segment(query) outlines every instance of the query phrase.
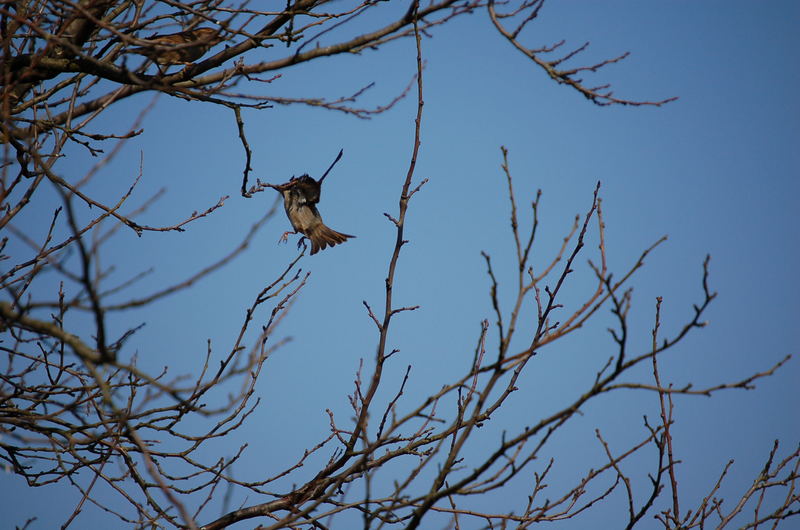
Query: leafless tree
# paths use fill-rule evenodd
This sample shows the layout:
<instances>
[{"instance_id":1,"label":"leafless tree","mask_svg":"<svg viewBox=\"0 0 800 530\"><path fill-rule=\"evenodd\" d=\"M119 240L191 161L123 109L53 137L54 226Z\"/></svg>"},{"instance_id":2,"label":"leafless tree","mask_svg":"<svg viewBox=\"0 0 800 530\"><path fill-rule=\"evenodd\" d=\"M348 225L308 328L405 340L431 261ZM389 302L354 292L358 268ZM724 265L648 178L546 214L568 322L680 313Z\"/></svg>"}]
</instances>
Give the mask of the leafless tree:
<instances>
[{"instance_id":1,"label":"leafless tree","mask_svg":"<svg viewBox=\"0 0 800 530\"><path fill-rule=\"evenodd\" d=\"M424 37L457 17L484 10L498 32L555 82L566 86L598 105L662 105L672 100L640 101L616 97L608 85L592 86L583 79L626 55L583 66L572 66L586 45L567 50L564 42L534 49L524 44L523 31L537 22L545 1L444 0L388 7L382 0L345 3L307 0L260 4L204 0L189 3L116 0L24 0L0 5L2 40L2 250L11 240L28 246L28 254L2 255L0 325L6 362L0 381L0 458L32 487L67 481L80 491L83 499L65 519L66 528L91 504L133 526L219 529L250 518L261 528L328 528L340 513L356 513L365 527L419 528L431 515L446 514L450 527L524 528L536 523L574 518L623 490L627 503L628 527L655 516L666 528L774 524L800 513L797 485L800 452L773 447L760 474L739 498L724 502L717 495L728 468L693 507L680 506L672 434L674 395L710 395L726 389L751 387L789 359L739 380L702 388L674 386L661 380L658 360L693 331L704 326L703 314L716 296L709 284L709 259L703 262L699 299L685 325L671 334L660 331L661 300L656 302L650 349L630 351L631 280L660 239L619 275L607 267L600 185L546 267L534 270L531 258L537 239L540 193L530 202L533 224L522 226L506 149L502 151L502 174L507 184L516 267L509 275L495 269L490 256L484 253L495 322L483 321L472 358L454 380L442 380L440 390L423 398L404 394L410 368L400 382L384 376L384 368L398 359L386 340L397 315L417 308L397 306L393 294L411 200L427 181L414 179L423 124ZM100 167L112 160L125 141L142 133L138 121L121 131L97 131L92 122L107 109L143 92L159 93L200 104L229 108L242 144L241 195L249 199L266 188L251 178L251 150L241 109L303 104L364 118L384 112L406 95L417 99L413 149L400 192L398 210L387 216L397 236L386 274L385 298L379 309L363 303L377 333L376 354L359 369L350 401L353 420L330 417L330 433L322 440L309 440L302 458L276 473L252 482L238 479L231 469L247 448L209 461L200 449L230 435L246 421L258 404L255 382L271 353L283 344L276 330L309 276L298 268L303 251L252 298L232 347L224 352L209 346L202 370L177 376L141 370L134 355L137 325L114 337L108 325L109 314L148 305L187 288L239 256L276 207L255 223L239 245L180 282L143 297L131 289L140 278L109 286L104 248L119 232L181 232L196 219L213 217L228 197L168 225L149 226L143 219L154 198L136 199L138 176L125 193L109 202L86 191ZM493 442L467 461L465 447L517 390L520 376L550 343L579 331L601 308L610 308L617 322L611 334L615 350L590 384L562 409L494 437ZM417 50L415 79L392 100L372 109L359 104L369 85L351 95L304 98L262 96L257 89L289 66L377 48L397 39L413 39ZM567 488L548 490L555 462L541 463L553 434L602 394L637 391L656 395L661 415L643 422L638 444L614 448L598 430L595 437L608 457ZM591 236L599 242L590 263L595 286L576 308L563 307L562 293ZM531 484L526 503L510 514L472 509L470 500L502 490L520 476ZM23 211L36 207L47 185L61 200L43 237L14 222ZM58 164L71 143L101 161L82 176L64 175ZM235 489L266 501L229 509L221 516L211 515L211 501ZM289 491L277 493L272 486L323 454L323 465ZM632 455L652 455L648 487L643 490L626 465ZM277 59L252 63L246 52L267 47L284 49ZM377 10L395 17L366 30L356 23ZM512 307L504 307L497 293L501 283L516 292ZM356 29L331 45L317 46L321 36L337 28L343 36ZM536 311L534 327L519 323L524 308ZM376 393L396 388L387 406L377 405ZM203 418L204 432L186 426L193 418ZM95 492L102 488L117 495L113 504ZM497 349L487 348L489 334L496 335ZM652 377L636 379L644 365Z\"/></svg>"}]
</instances>

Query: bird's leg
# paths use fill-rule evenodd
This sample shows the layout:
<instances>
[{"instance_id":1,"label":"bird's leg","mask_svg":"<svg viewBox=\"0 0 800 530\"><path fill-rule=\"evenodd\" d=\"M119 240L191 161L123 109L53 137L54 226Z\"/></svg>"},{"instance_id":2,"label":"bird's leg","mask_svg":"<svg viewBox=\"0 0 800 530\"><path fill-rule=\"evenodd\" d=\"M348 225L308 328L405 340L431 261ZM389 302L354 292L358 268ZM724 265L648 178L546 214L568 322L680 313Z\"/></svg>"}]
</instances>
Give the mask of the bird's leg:
<instances>
[{"instance_id":1,"label":"bird's leg","mask_svg":"<svg viewBox=\"0 0 800 530\"><path fill-rule=\"evenodd\" d=\"M298 249L302 246L304 251L307 247L306 242L307 237L303 235L298 241L297 247Z\"/></svg>"},{"instance_id":2,"label":"bird's leg","mask_svg":"<svg viewBox=\"0 0 800 530\"><path fill-rule=\"evenodd\" d=\"M288 236L291 235L299 233L296 231L285 231L279 240L279 243L284 243L288 241Z\"/></svg>"}]
</instances>

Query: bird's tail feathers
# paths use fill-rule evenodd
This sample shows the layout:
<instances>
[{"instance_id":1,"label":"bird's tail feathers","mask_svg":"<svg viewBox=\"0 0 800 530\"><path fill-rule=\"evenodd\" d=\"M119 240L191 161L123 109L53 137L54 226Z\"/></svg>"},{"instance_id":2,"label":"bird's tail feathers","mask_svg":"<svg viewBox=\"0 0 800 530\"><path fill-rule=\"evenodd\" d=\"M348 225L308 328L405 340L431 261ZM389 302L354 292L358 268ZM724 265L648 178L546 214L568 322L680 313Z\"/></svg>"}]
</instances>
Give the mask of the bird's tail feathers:
<instances>
[{"instance_id":1,"label":"bird's tail feathers","mask_svg":"<svg viewBox=\"0 0 800 530\"><path fill-rule=\"evenodd\" d=\"M333 247L338 244L343 243L349 238L356 237L351 235L340 233L331 229L323 224L320 224L313 229L308 231L307 236L311 241L312 246L311 255L316 254L319 250L323 250L329 246Z\"/></svg>"}]
</instances>

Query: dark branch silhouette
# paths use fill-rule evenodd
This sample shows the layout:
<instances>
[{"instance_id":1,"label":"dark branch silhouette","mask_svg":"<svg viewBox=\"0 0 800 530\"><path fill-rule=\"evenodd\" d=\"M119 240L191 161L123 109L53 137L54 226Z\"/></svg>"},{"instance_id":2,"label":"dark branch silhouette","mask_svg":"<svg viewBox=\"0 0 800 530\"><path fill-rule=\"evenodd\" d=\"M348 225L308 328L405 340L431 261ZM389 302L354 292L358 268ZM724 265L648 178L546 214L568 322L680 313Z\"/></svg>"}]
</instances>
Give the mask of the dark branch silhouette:
<instances>
[{"instance_id":1,"label":"dark branch silhouette","mask_svg":"<svg viewBox=\"0 0 800 530\"><path fill-rule=\"evenodd\" d=\"M670 382L660 364L684 339L705 327L705 314L717 295L710 287L710 259L703 261L698 299L678 327L663 326L661 299L657 299L652 329L635 329L631 291L637 273L665 238L659 239L614 272L607 257L600 182L586 193L584 212L567 218L561 245L546 260L539 236L543 192L521 198L515 190L509 152L502 147L498 183L508 194L512 267L504 270L485 251L489 318L473 324L475 346L452 375L440 374L436 391L424 396L409 392L416 370L389 342L399 319L415 319L418 305L397 303L408 224L428 179L417 176L417 161L425 133L424 62L426 41L442 26L467 15L487 16L492 28L548 79L600 105L662 106L675 98L645 100L617 97L606 82L591 83L583 79L627 58L627 53L588 65L572 66L588 43L566 51L563 42L532 49L523 43L545 12L545 0L439 0L402 4L368 0L346 3L315 0L257 3L102 0L25 0L0 4L0 99L2 155L0 197L0 350L5 356L0 382L0 461L31 488L62 482L75 488L81 498L62 526L68 528L82 511L97 510L117 519L120 527L224 528L241 521L263 528L330 528L342 518L368 528L425 528L435 526L507 528L578 518L609 502L632 528L658 519L664 528L751 527L797 519L800 449L773 444L760 473L732 499L719 493L734 463L723 464L701 500L682 495L675 396L706 396L747 389L777 372L789 358L739 378L699 386ZM321 184L342 156L342 151L313 186L301 177L278 186L250 180L256 144L248 141L242 109L265 112L277 105L302 105L363 119L379 116L407 96L416 100L407 169L386 184L399 188L397 211L385 212L389 254L381 301L363 301L375 346L375 357L363 360L355 376L348 418L326 410L330 431L319 439L296 440L303 452L292 462L269 462L274 471L245 479L234 473L249 447L231 442L259 404L258 380L271 355L290 341L279 330L300 290L313 288L302 251L249 294L236 330L224 347L208 341L196 371L177 374L167 358L161 369L143 369L138 363L140 321L126 315L171 296L182 296L245 255L259 230L276 214L279 199L227 246L215 246L204 263L185 264L183 276L157 287L141 288L153 268L113 276L115 258L108 244L123 236L181 237L197 223L218 223L228 196L157 224L150 207L166 195L141 196L142 165L117 196L99 196L90 183L130 140L144 134L140 123L154 104L144 104L133 123L111 130L94 119L111 107L134 104L137 93L165 94L200 107L214 104L231 112L244 153L241 174L230 179L245 201L272 187L283 192L301 189L305 216L317 213ZM320 93L312 97L278 93L271 83L298 65L378 49L398 39L413 41L415 52L406 61L411 81L378 106L362 103L374 83L356 85L342 94ZM526 388L524 375L563 338L592 331L587 324L608 310L614 319L608 334L593 338L602 357L567 403L550 403L502 431L492 421ZM638 435L627 446L615 443L606 426L598 426L589 442L601 449L601 459L566 482L551 451L558 434L611 392L650 401L659 413L627 428ZM512 511L491 510L476 500L506 493L524 482L528 490ZM312 253L352 236L322 234L294 219L295 228L312 239ZM98 161L95 167L79 175L62 160L83 155ZM21 222L25 211L34 211L48 224L40 234ZM564 294L580 274L590 278L590 286L576 298ZM50 208L45 190L55 190L56 204ZM650 337L646 348L635 337Z\"/></svg>"}]
</instances>

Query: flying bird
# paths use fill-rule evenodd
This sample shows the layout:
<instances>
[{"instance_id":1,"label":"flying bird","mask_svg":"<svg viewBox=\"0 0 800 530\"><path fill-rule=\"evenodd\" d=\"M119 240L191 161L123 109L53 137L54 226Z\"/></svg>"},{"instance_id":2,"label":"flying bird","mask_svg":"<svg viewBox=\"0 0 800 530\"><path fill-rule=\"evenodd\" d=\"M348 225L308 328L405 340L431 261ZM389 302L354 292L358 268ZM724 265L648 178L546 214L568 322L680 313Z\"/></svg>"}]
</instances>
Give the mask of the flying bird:
<instances>
[{"instance_id":1,"label":"flying bird","mask_svg":"<svg viewBox=\"0 0 800 530\"><path fill-rule=\"evenodd\" d=\"M334 231L325 225L316 206L320 199L322 182L342 155L342 151L340 151L335 161L318 181L306 174L296 178L292 177L289 182L279 185L267 184L282 194L286 213L294 230L283 234L280 241L285 241L290 234L301 233L311 241L311 255L330 246L334 246L341 243L354 236Z\"/></svg>"},{"instance_id":2,"label":"flying bird","mask_svg":"<svg viewBox=\"0 0 800 530\"><path fill-rule=\"evenodd\" d=\"M155 34L144 40L154 43L150 46L129 49L130 52L146 56L160 65L191 64L205 54L215 45L223 40L218 29L203 27L171 34Z\"/></svg>"}]
</instances>

